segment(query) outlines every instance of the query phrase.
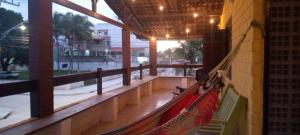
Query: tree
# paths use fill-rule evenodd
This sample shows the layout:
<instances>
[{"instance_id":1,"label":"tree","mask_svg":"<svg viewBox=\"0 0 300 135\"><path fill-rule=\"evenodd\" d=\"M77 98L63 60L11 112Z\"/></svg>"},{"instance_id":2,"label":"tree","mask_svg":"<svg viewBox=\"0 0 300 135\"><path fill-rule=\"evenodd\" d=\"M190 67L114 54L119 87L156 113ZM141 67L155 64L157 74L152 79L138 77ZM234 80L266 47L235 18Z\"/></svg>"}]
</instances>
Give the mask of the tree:
<instances>
[{"instance_id":1,"label":"tree","mask_svg":"<svg viewBox=\"0 0 300 135\"><path fill-rule=\"evenodd\" d=\"M62 25L62 23L64 15L60 13L55 12L53 18L53 35L55 40L55 44L57 52L57 69L59 72L60 68L60 50L59 37L64 34L64 28L60 25Z\"/></svg>"},{"instance_id":2,"label":"tree","mask_svg":"<svg viewBox=\"0 0 300 135\"><path fill-rule=\"evenodd\" d=\"M80 43L77 42L80 41L86 41L90 40L92 36L92 32L91 28L93 25L88 19L87 17L79 15L73 15L75 14L68 12L70 13L63 14L55 13L54 16L54 36L57 36L61 35L65 36L68 40L69 45L70 49L70 67L69 69L72 73L73 71L73 54L75 43L77 43L77 49L79 54L80 47ZM79 60L78 62L78 71L79 69ZM57 38L59 37L54 37Z\"/></svg>"},{"instance_id":3,"label":"tree","mask_svg":"<svg viewBox=\"0 0 300 135\"><path fill-rule=\"evenodd\" d=\"M187 60L192 64L194 64L198 62L202 59L202 44L203 44L201 40L190 40L192 41L182 42L179 48L175 48L174 53L175 57L178 58L183 58Z\"/></svg>"},{"instance_id":4,"label":"tree","mask_svg":"<svg viewBox=\"0 0 300 135\"><path fill-rule=\"evenodd\" d=\"M173 55L174 48L169 48L163 52L167 57L169 60L170 65L171 64L173 59L174 59L174 53Z\"/></svg>"},{"instance_id":5,"label":"tree","mask_svg":"<svg viewBox=\"0 0 300 135\"><path fill-rule=\"evenodd\" d=\"M4 9L5 8L0 8L0 37L0 60L1 66L3 71L7 71L9 66L12 65L18 65L22 66L24 65L28 65L28 32L27 30L21 31L17 26L23 23L23 19L22 15L13 11Z\"/></svg>"}]
</instances>

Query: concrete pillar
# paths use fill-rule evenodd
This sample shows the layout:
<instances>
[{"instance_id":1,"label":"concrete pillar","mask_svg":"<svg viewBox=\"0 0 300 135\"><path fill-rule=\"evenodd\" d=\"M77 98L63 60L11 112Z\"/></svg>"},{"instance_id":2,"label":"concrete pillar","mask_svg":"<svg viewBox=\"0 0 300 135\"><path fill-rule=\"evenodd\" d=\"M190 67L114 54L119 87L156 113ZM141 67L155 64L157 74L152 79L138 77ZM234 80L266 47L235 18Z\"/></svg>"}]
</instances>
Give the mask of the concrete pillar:
<instances>
[{"instance_id":1,"label":"concrete pillar","mask_svg":"<svg viewBox=\"0 0 300 135\"><path fill-rule=\"evenodd\" d=\"M149 48L150 54L149 52L150 56L150 64L151 66L150 71L150 75L155 76L157 75L157 41L156 39L152 39L149 41L150 45L149 46L150 50Z\"/></svg>"}]
</instances>

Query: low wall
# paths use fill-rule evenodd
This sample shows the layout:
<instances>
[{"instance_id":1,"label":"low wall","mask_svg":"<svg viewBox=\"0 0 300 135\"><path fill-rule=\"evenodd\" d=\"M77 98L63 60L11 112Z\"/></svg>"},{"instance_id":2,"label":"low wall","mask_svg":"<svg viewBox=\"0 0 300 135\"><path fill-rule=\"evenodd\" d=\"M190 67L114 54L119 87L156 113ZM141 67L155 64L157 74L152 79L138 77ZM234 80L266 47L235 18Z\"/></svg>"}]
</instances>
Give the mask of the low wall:
<instances>
[{"instance_id":1,"label":"low wall","mask_svg":"<svg viewBox=\"0 0 300 135\"><path fill-rule=\"evenodd\" d=\"M118 111L128 105L138 105L142 102L141 98L145 96L151 96L154 91L166 90L175 89L176 85L183 87L187 87L195 83L194 79L190 78L182 77L149 77L125 87L119 88L113 91L106 93L102 95L91 98L78 104L62 110L57 112L50 116L45 118L39 119L33 121L12 129L10 133L19 134L17 133L25 134L30 133L37 135L71 135L84 134L92 127L101 123L106 122L113 122L117 120L119 116Z\"/></svg>"}]
</instances>

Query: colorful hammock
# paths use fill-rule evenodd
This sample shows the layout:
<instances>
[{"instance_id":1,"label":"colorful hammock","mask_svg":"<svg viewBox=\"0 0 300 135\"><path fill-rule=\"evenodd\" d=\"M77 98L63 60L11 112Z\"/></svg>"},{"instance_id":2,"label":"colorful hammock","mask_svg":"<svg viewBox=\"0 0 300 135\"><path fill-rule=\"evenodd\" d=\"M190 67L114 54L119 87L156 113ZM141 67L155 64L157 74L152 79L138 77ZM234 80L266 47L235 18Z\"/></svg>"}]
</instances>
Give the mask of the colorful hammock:
<instances>
[{"instance_id":1,"label":"colorful hammock","mask_svg":"<svg viewBox=\"0 0 300 135\"><path fill-rule=\"evenodd\" d=\"M164 124L157 127L153 130L145 134L150 135L176 135L189 134L189 132L193 132L194 127L197 127L201 125L205 125L209 123L212 118L214 112L217 111L219 102L218 93L216 90L210 90L194 108L190 111L185 110L178 115L176 117L169 121Z\"/></svg>"}]
</instances>

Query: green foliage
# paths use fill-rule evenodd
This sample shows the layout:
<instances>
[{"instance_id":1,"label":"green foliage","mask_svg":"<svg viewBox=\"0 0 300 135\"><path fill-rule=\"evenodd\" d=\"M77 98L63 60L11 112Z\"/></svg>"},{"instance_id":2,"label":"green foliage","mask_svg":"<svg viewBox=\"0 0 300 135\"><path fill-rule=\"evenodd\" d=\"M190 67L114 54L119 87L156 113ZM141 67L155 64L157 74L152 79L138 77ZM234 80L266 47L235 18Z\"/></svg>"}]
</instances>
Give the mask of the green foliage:
<instances>
[{"instance_id":1,"label":"green foliage","mask_svg":"<svg viewBox=\"0 0 300 135\"><path fill-rule=\"evenodd\" d=\"M11 28L14 26L15 26L23 21L23 18L21 14L19 13L17 13L13 11L4 9L5 8L0 8L0 33L2 33Z\"/></svg>"},{"instance_id":2,"label":"green foliage","mask_svg":"<svg viewBox=\"0 0 300 135\"><path fill-rule=\"evenodd\" d=\"M80 43L77 41L87 41L91 40L92 36L92 32L91 28L93 25L88 19L87 17L79 15L74 15L73 13L69 12L65 14L58 13L56 12L53 17L53 25L54 37L57 41L59 36L65 36L67 40L68 38L69 44L70 49L69 47L70 52L69 53L71 57L70 62L70 69L69 69L72 73L73 69L73 56L74 46L76 42L78 51L80 48ZM58 42L56 42L58 53L58 66L59 64L59 46ZM79 65L78 63L78 67L79 69Z\"/></svg>"},{"instance_id":3,"label":"green foliage","mask_svg":"<svg viewBox=\"0 0 300 135\"><path fill-rule=\"evenodd\" d=\"M4 9L5 8L0 8L0 31L2 40L0 40L0 60L1 66L3 71L7 71L9 66L13 64L22 66L24 65L28 65L28 32L27 30L23 31L20 31L17 27L16 29L12 29L7 35L2 34L24 21L22 15L13 11Z\"/></svg>"},{"instance_id":4,"label":"green foliage","mask_svg":"<svg viewBox=\"0 0 300 135\"><path fill-rule=\"evenodd\" d=\"M59 13L55 13L53 17L53 25L54 35L56 38L60 35L62 35L64 36L71 41L85 41L90 40L92 36L92 32L91 28L93 25L88 19L87 17L79 15L73 15L75 14L68 12L70 13L63 14Z\"/></svg>"},{"instance_id":5,"label":"green foliage","mask_svg":"<svg viewBox=\"0 0 300 135\"><path fill-rule=\"evenodd\" d=\"M164 51L164 54L170 59L184 59L188 60L191 64L194 64L200 62L202 59L202 40L190 40L192 41L182 42L180 46L181 47L174 48L170 48Z\"/></svg>"}]
</instances>

